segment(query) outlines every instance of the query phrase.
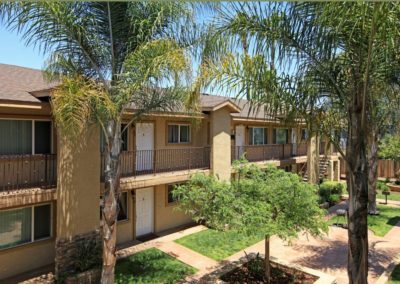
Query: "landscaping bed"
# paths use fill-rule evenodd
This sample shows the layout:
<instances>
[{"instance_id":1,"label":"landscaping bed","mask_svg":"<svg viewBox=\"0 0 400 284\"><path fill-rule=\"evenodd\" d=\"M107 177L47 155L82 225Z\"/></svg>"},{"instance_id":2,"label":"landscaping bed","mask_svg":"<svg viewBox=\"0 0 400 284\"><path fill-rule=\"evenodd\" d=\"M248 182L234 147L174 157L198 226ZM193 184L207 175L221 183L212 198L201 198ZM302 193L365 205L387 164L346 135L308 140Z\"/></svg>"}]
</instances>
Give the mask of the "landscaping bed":
<instances>
[{"instance_id":1,"label":"landscaping bed","mask_svg":"<svg viewBox=\"0 0 400 284\"><path fill-rule=\"evenodd\" d=\"M220 279L225 282L232 283L267 283L264 277L264 271L263 264L264 260L260 258L254 258L248 262L238 267L224 275L222 275ZM286 267L279 266L275 263L271 261L271 275L270 284L284 284L289 283L300 284L310 284L315 282L319 278L309 274L302 271L297 270Z\"/></svg>"},{"instance_id":2,"label":"landscaping bed","mask_svg":"<svg viewBox=\"0 0 400 284\"><path fill-rule=\"evenodd\" d=\"M201 254L218 261L222 260L264 239L264 234L248 235L234 231L221 232L215 230L209 229L186 236L175 241L175 242Z\"/></svg>"},{"instance_id":3,"label":"landscaping bed","mask_svg":"<svg viewBox=\"0 0 400 284\"><path fill-rule=\"evenodd\" d=\"M175 283L187 276L195 273L196 269L155 248L151 248L121 259L117 261L115 272L115 283L125 284L130 283Z\"/></svg>"}]
</instances>

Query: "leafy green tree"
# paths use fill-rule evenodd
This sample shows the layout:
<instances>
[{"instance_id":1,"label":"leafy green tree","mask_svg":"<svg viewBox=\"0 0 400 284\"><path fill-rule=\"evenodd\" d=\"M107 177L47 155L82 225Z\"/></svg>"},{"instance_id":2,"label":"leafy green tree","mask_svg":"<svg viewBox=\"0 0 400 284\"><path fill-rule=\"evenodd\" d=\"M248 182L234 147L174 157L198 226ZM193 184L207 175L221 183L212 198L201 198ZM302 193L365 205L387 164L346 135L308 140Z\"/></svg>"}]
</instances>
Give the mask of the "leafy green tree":
<instances>
[{"instance_id":1,"label":"leafy green tree","mask_svg":"<svg viewBox=\"0 0 400 284\"><path fill-rule=\"evenodd\" d=\"M368 267L368 231L367 226L368 204L368 170L367 147L369 131L368 126L375 117L373 113L377 106L375 99L381 99L380 93L388 86L393 86L397 84L400 48L398 22L400 18L400 4L393 2L380 3L352 2L335 2L263 3L247 2L225 5L215 20L214 52L227 54L226 58L216 57L210 52L208 68L212 71L204 72L213 83L220 84L236 93L238 97L246 97L259 107L264 102L267 106L267 111L282 109L282 114L293 118L305 116L306 120L313 120L318 130L328 137L342 155L347 166L347 186L349 193L349 231L348 274L350 283L367 283ZM341 148L331 127L324 127L325 119L344 125L348 135L346 150ZM250 54L245 57L241 49L244 36L251 43ZM394 94L398 97L398 87L393 87ZM228 46L219 42L229 42Z\"/></svg>"},{"instance_id":2,"label":"leafy green tree","mask_svg":"<svg viewBox=\"0 0 400 284\"><path fill-rule=\"evenodd\" d=\"M380 141L379 150L379 156L384 159L391 159L396 161L400 161L400 135L387 135Z\"/></svg>"},{"instance_id":3,"label":"leafy green tree","mask_svg":"<svg viewBox=\"0 0 400 284\"><path fill-rule=\"evenodd\" d=\"M176 187L173 192L174 196L178 199L178 209L190 214L196 222L202 222L212 228L219 230L238 230L251 234L255 232L265 234L265 279L269 282L270 274L269 254L270 256L269 241L271 236L276 235L284 239L295 238L301 231L315 235L319 235L328 228L324 220L324 210L319 208L317 192L315 186L301 181L298 175L286 172L273 166L269 166L265 169L245 163L236 163L236 178L230 183L218 180L215 176L195 175L186 184Z\"/></svg>"},{"instance_id":4,"label":"leafy green tree","mask_svg":"<svg viewBox=\"0 0 400 284\"><path fill-rule=\"evenodd\" d=\"M184 84L189 64L187 49L188 43L181 35L192 26L193 7L184 3L148 1L114 2L85 2L51 1L23 2L4 2L0 4L0 19L9 29L18 31L27 44L37 45L45 52L51 54L44 70L51 80L59 80L60 85L52 95L52 105L56 123L61 133L71 140L77 139L91 125L99 125L105 137L105 180L104 203L102 207L103 263L102 272L102 283L113 283L116 258L116 230L120 176L121 133L127 129L121 130L122 115L128 107L137 109L128 125L138 119L142 114L156 109L168 110L178 102L185 101L188 90Z\"/></svg>"}]
</instances>

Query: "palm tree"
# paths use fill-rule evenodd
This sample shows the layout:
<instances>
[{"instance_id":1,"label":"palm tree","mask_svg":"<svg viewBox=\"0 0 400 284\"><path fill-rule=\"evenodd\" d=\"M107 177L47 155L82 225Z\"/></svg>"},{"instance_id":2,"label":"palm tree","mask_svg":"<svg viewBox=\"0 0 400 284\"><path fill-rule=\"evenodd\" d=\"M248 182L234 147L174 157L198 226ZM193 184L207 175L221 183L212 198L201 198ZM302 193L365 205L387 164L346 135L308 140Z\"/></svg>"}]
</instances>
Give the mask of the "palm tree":
<instances>
[{"instance_id":1,"label":"palm tree","mask_svg":"<svg viewBox=\"0 0 400 284\"><path fill-rule=\"evenodd\" d=\"M120 181L119 159L121 151L121 133L126 130L120 128L122 116L126 107L133 104L137 111L129 124L146 112L156 109L168 109L178 101L184 100L188 90L184 85L189 63L185 48L189 45L180 35L192 25L193 7L184 3L148 1L136 2L71 2L40 1L36 2L17 2L0 4L0 17L7 27L18 31L27 44L36 44L45 52L52 53L44 71L50 79L60 80L60 86L53 92L52 103L56 123L62 134L71 139L76 139L92 122L100 125L106 141L105 158L105 180L104 203L102 207L103 262L102 273L102 283L113 283L116 258L116 235L117 205Z\"/></svg>"},{"instance_id":2,"label":"palm tree","mask_svg":"<svg viewBox=\"0 0 400 284\"><path fill-rule=\"evenodd\" d=\"M349 231L348 275L350 283L367 283L368 263L368 236L367 231L368 195L368 170L367 147L369 115L376 106L373 102L376 87L398 77L393 76L399 65L399 33L400 5L396 3L364 3L359 2L310 3L233 3L223 6L214 23L216 32L214 36L215 46L213 52L234 53L242 49L244 37L249 44L250 56L239 51L239 55L230 55L223 59L215 60L211 51L206 74L207 84L222 84L225 88L233 90L238 97L246 97L254 102L256 107L266 102L270 111L275 112L281 108L288 114L297 117L309 113L318 126L323 125L322 120L327 119L326 110L339 110L334 105L341 105L340 114L348 123L348 137L346 153L339 146L334 136L330 132L324 132L337 147L343 156L348 169L347 182L349 193ZM218 44L220 42L229 42L228 47ZM285 102L284 106L279 106L281 102ZM319 127L320 132L325 127Z\"/></svg>"}]
</instances>

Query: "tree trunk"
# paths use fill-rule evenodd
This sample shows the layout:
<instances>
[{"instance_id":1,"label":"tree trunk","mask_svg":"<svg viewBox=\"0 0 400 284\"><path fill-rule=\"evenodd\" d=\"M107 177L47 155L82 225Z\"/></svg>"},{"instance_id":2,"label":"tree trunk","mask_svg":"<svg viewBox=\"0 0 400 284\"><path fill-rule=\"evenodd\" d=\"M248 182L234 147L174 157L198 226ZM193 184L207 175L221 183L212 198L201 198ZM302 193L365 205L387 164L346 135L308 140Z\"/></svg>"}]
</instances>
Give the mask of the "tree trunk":
<instances>
[{"instance_id":1,"label":"tree trunk","mask_svg":"<svg viewBox=\"0 0 400 284\"><path fill-rule=\"evenodd\" d=\"M368 269L368 232L367 228L368 202L368 162L366 158L365 132L363 120L365 118L363 115L363 99L362 92L353 92L351 104L349 108L349 136L347 144L346 157L348 169L347 174L347 183L349 195L349 210L348 215L349 219L348 236L349 240L348 249L348 275L350 284L357 283L367 283Z\"/></svg>"},{"instance_id":2,"label":"tree trunk","mask_svg":"<svg viewBox=\"0 0 400 284\"><path fill-rule=\"evenodd\" d=\"M102 212L103 251L103 261L101 281L102 284L114 284L114 274L116 259L116 236L118 201L120 178L119 159L121 147L120 123L117 121L108 121L106 132L107 130L108 143L105 155L105 187L103 199L104 200Z\"/></svg>"},{"instance_id":3,"label":"tree trunk","mask_svg":"<svg viewBox=\"0 0 400 284\"><path fill-rule=\"evenodd\" d=\"M307 159L307 166L308 182L314 184L319 184L319 140L318 136L315 132L311 130L308 144Z\"/></svg>"},{"instance_id":4,"label":"tree trunk","mask_svg":"<svg viewBox=\"0 0 400 284\"><path fill-rule=\"evenodd\" d=\"M370 134L368 146L368 203L368 214L375 215L379 214L379 211L377 210L376 199L377 190L376 186L378 177L377 171L378 163L378 141L376 133L372 133L374 134Z\"/></svg>"},{"instance_id":5,"label":"tree trunk","mask_svg":"<svg viewBox=\"0 0 400 284\"><path fill-rule=\"evenodd\" d=\"M269 236L266 235L265 238L265 251L264 268L264 276L267 283L270 283L270 276L271 272L270 267L270 240Z\"/></svg>"}]
</instances>

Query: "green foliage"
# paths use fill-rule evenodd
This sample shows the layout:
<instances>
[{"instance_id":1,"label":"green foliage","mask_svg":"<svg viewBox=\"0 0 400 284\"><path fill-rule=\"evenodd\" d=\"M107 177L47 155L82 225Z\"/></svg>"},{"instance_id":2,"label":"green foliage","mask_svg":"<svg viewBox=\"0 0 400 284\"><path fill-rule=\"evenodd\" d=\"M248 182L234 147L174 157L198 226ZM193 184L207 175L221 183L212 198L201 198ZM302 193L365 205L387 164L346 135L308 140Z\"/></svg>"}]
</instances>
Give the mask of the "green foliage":
<instances>
[{"instance_id":1,"label":"green foliage","mask_svg":"<svg viewBox=\"0 0 400 284\"><path fill-rule=\"evenodd\" d=\"M387 183L382 181L377 181L377 184L376 185L378 190L383 191L381 192L385 192L390 191L389 187L385 184Z\"/></svg>"},{"instance_id":2,"label":"green foliage","mask_svg":"<svg viewBox=\"0 0 400 284\"><path fill-rule=\"evenodd\" d=\"M325 181L319 185L319 192L321 203L328 201L332 204L338 202L340 199L340 197L343 192L344 188L344 184L339 182L333 181Z\"/></svg>"},{"instance_id":3,"label":"green foliage","mask_svg":"<svg viewBox=\"0 0 400 284\"><path fill-rule=\"evenodd\" d=\"M265 169L245 163L236 166L236 178L229 183L220 181L212 176L196 175L186 184L175 189L173 194L179 197L178 208L183 211L192 215L195 221L204 220L207 225L218 230L238 230L250 234L255 232L269 236L277 235L284 239L297 236L297 232L304 231L317 235L327 228L323 219L325 211L319 208L317 200L316 188L312 185L302 182L298 175L286 172L273 166L269 166Z\"/></svg>"},{"instance_id":4,"label":"green foliage","mask_svg":"<svg viewBox=\"0 0 400 284\"><path fill-rule=\"evenodd\" d=\"M336 194L331 194L329 197L328 202L332 204L335 204L339 202L340 200L340 195Z\"/></svg>"},{"instance_id":5,"label":"green foliage","mask_svg":"<svg viewBox=\"0 0 400 284\"><path fill-rule=\"evenodd\" d=\"M247 234L233 230L223 231L219 231L211 229L201 231L181 238L175 241L175 242L199 253L215 260L220 261L231 255L248 247L262 240L265 236L265 235L254 230L253 234Z\"/></svg>"},{"instance_id":6,"label":"green foliage","mask_svg":"<svg viewBox=\"0 0 400 284\"><path fill-rule=\"evenodd\" d=\"M380 141L379 150L379 156L384 159L389 159L397 161L400 161L400 135L387 135Z\"/></svg>"},{"instance_id":7,"label":"green foliage","mask_svg":"<svg viewBox=\"0 0 400 284\"><path fill-rule=\"evenodd\" d=\"M393 271L390 279L389 284L400 284L400 265L397 265Z\"/></svg>"},{"instance_id":8,"label":"green foliage","mask_svg":"<svg viewBox=\"0 0 400 284\"><path fill-rule=\"evenodd\" d=\"M145 284L150 283L176 283L186 276L195 273L196 269L185 264L165 253L155 248L151 248L119 260L117 262L115 273L115 283L121 284L132 283L141 283Z\"/></svg>"}]
</instances>

